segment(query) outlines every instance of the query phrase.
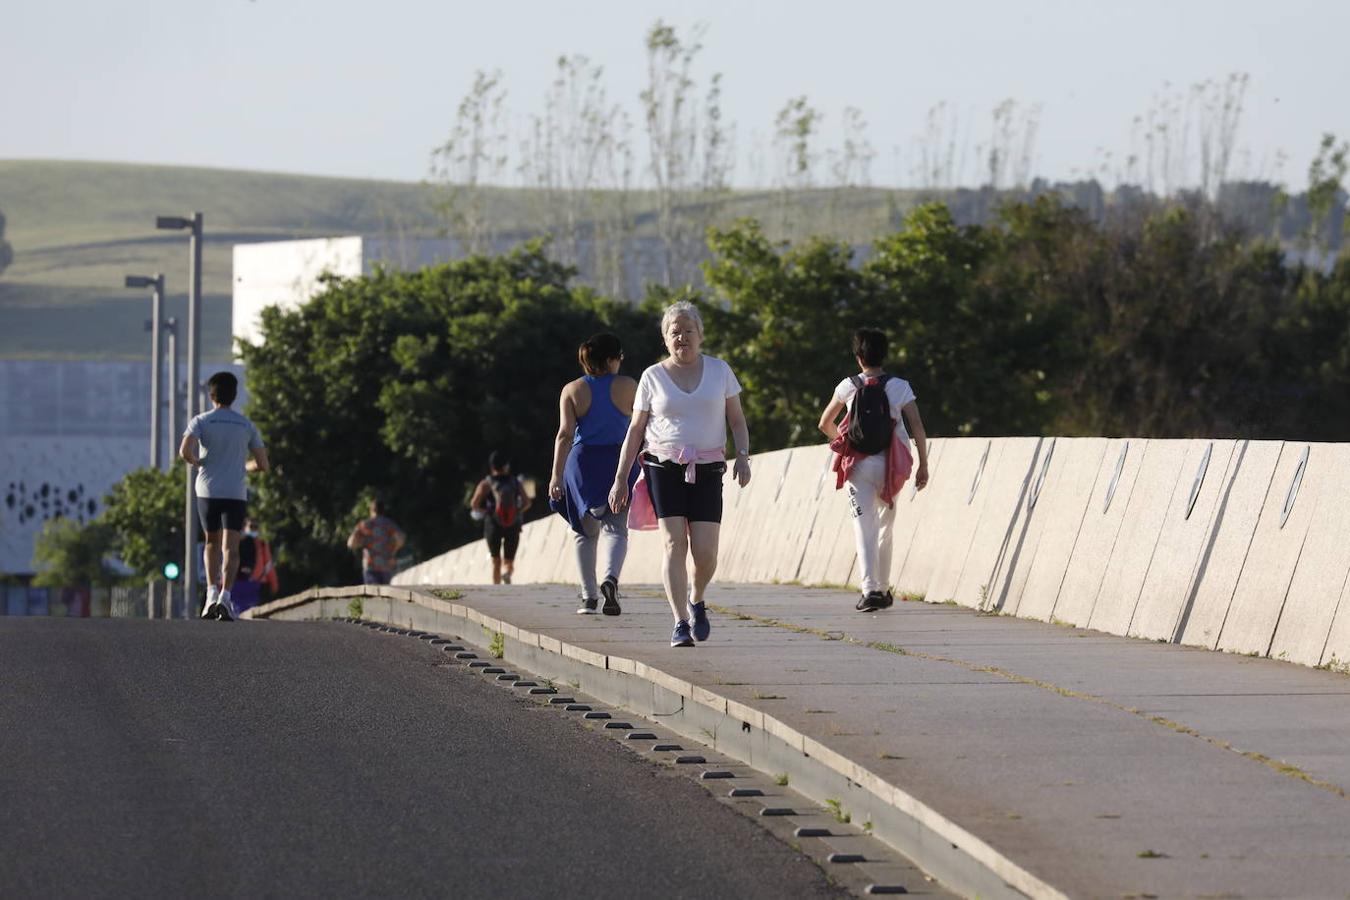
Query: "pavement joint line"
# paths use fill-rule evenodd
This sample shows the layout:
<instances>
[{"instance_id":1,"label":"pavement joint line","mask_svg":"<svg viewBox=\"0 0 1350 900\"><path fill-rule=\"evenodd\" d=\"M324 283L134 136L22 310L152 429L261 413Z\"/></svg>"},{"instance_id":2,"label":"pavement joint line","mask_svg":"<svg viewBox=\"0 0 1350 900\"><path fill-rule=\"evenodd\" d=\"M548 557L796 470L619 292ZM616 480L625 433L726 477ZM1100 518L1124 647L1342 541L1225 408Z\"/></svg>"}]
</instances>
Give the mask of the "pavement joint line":
<instances>
[{"instance_id":1,"label":"pavement joint line","mask_svg":"<svg viewBox=\"0 0 1350 900\"><path fill-rule=\"evenodd\" d=\"M734 611L726 607L709 605L708 609L743 620L749 620L803 634L811 634L827 641L837 641L932 662L954 665L971 672L993 675L1018 684L1034 687L1069 698L1096 704L1143 719L1181 735L1196 738L1217 748L1243 757L1266 767L1277 773L1303 782L1344 799L1350 799L1350 791L1340 785L1317 778L1296 766L1281 762L1258 752L1241 750L1223 739L1211 736L1160 715L1151 714L1136 707L1130 707L1101 696L1064 687L1047 681L1018 674L997 666L979 665L955 658L906 648L886 642L864 640L850 636L845 632L832 632L783 621L775 618Z\"/></svg>"},{"instance_id":2,"label":"pavement joint line","mask_svg":"<svg viewBox=\"0 0 1350 900\"><path fill-rule=\"evenodd\" d=\"M830 750L788 725L766 714L763 718L763 730L826 769L855 783L956 850L1006 887L1025 895L1050 898L1066 898L1065 894L942 813L860 765ZM400 599L480 625L486 633L498 632L528 646L545 650L545 637L494 618L469 606L448 602L425 590L383 588L379 593L358 585L349 588L325 589L299 603L274 602L254 610L261 619L309 601L354 597ZM642 663L635 663L630 675L660 686L687 699L725 715L730 715L728 698ZM609 670L607 655L550 638L547 651L601 670ZM776 627L855 644L863 644L840 631L838 639L824 632L763 617L730 612L734 618L758 622L760 626ZM898 646L873 642L873 648L909 654ZM725 608L709 605L715 611L727 613ZM805 748L829 751L819 755ZM927 657L941 662L941 657Z\"/></svg>"}]
</instances>

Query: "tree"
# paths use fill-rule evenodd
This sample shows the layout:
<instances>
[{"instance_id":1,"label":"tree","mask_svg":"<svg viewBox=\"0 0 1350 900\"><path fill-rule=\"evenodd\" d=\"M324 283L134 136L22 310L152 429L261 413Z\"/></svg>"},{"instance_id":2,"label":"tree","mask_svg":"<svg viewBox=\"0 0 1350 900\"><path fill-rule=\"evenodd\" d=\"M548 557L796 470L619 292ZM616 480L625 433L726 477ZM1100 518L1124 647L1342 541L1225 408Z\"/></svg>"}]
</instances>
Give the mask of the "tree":
<instances>
[{"instance_id":1,"label":"tree","mask_svg":"<svg viewBox=\"0 0 1350 900\"><path fill-rule=\"evenodd\" d=\"M12 261L13 257L13 253L11 245L4 238L4 234L6 221L2 211L0 214L0 275L5 270Z\"/></svg>"},{"instance_id":2,"label":"tree","mask_svg":"<svg viewBox=\"0 0 1350 900\"><path fill-rule=\"evenodd\" d=\"M159 577L165 562L180 560L183 548L182 523L185 465L175 463L168 471L146 468L130 472L113 486L106 498L100 521L110 530L113 549L125 564L143 578Z\"/></svg>"},{"instance_id":3,"label":"tree","mask_svg":"<svg viewBox=\"0 0 1350 900\"><path fill-rule=\"evenodd\" d=\"M501 86L501 72L486 73L478 70L469 92L459 103L450 135L442 146L432 152L431 178L440 188L440 195L434 205L445 221L447 232L458 240L462 251L469 255L491 251L494 245L496 213L489 204L493 196L488 186L499 181L506 169L508 160L504 119L505 88Z\"/></svg>"},{"instance_id":4,"label":"tree","mask_svg":"<svg viewBox=\"0 0 1350 900\"><path fill-rule=\"evenodd\" d=\"M1306 248L1319 260L1326 254L1328 248L1339 243L1339 234L1330 234L1332 213L1342 193L1342 183L1347 172L1350 143L1342 142L1338 148L1334 134L1326 133L1321 140L1318 153L1310 165L1308 175L1309 185L1305 196L1309 219L1304 239Z\"/></svg>"},{"instance_id":5,"label":"tree","mask_svg":"<svg viewBox=\"0 0 1350 900\"><path fill-rule=\"evenodd\" d=\"M359 575L356 560L342 545L353 524L352 504L369 491L381 496L409 537L409 552L422 559L473 539L478 532L463 507L469 491L486 470L487 453L498 447L511 451L518 472L540 476L549 471L559 388L577 375L576 346L588 335L605 327L623 336L630 372L655 360L661 341L656 322L633 309L569 285L574 271L551 260L537 241L502 257L475 257L414 272L378 271L363 278L326 280L319 295L297 310L268 309L262 314L261 342L239 348L249 375L250 415L261 430L277 470L259 479L257 511L277 546L283 591L312 584L351 583ZM542 500L531 511L531 517L549 514Z\"/></svg>"},{"instance_id":6,"label":"tree","mask_svg":"<svg viewBox=\"0 0 1350 900\"><path fill-rule=\"evenodd\" d=\"M33 585L41 587L110 586L121 580L117 573L104 562L105 558L112 553L112 535L105 525L97 521L82 525L68 518L56 517L46 521L35 543L34 562L40 570L33 580Z\"/></svg>"}]
</instances>

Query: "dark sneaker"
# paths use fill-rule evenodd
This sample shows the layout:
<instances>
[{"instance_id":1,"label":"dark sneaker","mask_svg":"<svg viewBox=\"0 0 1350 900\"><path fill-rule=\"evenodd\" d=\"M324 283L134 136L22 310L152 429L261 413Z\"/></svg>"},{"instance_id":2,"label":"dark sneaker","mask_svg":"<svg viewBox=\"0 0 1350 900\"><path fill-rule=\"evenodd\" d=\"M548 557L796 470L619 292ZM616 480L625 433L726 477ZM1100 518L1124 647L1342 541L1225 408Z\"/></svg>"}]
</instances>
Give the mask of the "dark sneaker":
<instances>
[{"instance_id":1,"label":"dark sneaker","mask_svg":"<svg viewBox=\"0 0 1350 900\"><path fill-rule=\"evenodd\" d=\"M576 611L579 615L595 615L597 612L597 604L598 602L596 598L583 598L581 604Z\"/></svg>"},{"instance_id":2,"label":"dark sneaker","mask_svg":"<svg viewBox=\"0 0 1350 900\"><path fill-rule=\"evenodd\" d=\"M200 615L201 620L215 620L219 618L220 604L214 601L209 601L205 603Z\"/></svg>"},{"instance_id":3,"label":"dark sneaker","mask_svg":"<svg viewBox=\"0 0 1350 900\"><path fill-rule=\"evenodd\" d=\"M675 625L671 639L671 647L690 647L694 646L694 641L691 635L690 626L688 622L684 620L679 620Z\"/></svg>"},{"instance_id":4,"label":"dark sneaker","mask_svg":"<svg viewBox=\"0 0 1350 900\"><path fill-rule=\"evenodd\" d=\"M221 621L229 622L233 621L237 618L234 613L232 601L223 599L216 602L217 612L216 618Z\"/></svg>"},{"instance_id":5,"label":"dark sneaker","mask_svg":"<svg viewBox=\"0 0 1350 900\"><path fill-rule=\"evenodd\" d=\"M706 641L710 634L710 623L707 614L705 602L689 604L693 616L692 631L694 637L698 642Z\"/></svg>"},{"instance_id":6,"label":"dark sneaker","mask_svg":"<svg viewBox=\"0 0 1350 900\"><path fill-rule=\"evenodd\" d=\"M894 597L892 591L888 589L884 595L884 601L879 608L885 609L886 608L890 608L894 602Z\"/></svg>"},{"instance_id":7,"label":"dark sneaker","mask_svg":"<svg viewBox=\"0 0 1350 900\"><path fill-rule=\"evenodd\" d=\"M870 612L885 608L886 602L885 594L878 591L874 591L863 594L855 608L861 612Z\"/></svg>"},{"instance_id":8,"label":"dark sneaker","mask_svg":"<svg viewBox=\"0 0 1350 900\"><path fill-rule=\"evenodd\" d=\"M617 582L612 579L607 579L601 583L600 588L601 593L604 599L602 610L603 614L607 616L617 616L621 614L621 608L617 598Z\"/></svg>"}]
</instances>

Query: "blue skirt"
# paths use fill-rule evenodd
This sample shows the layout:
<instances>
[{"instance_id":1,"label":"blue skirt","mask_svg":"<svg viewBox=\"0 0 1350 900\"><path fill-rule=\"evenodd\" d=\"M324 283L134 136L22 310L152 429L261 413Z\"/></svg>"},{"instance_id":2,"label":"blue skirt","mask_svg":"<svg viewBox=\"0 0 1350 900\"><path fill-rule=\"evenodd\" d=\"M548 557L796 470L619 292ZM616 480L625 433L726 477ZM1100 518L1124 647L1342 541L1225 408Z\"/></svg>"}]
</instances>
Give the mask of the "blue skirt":
<instances>
[{"instance_id":1,"label":"blue skirt","mask_svg":"<svg viewBox=\"0 0 1350 900\"><path fill-rule=\"evenodd\" d=\"M608 509L608 495L613 482L621 448L619 444L605 445L573 444L566 461L563 476L563 498L559 500L549 499L550 508L564 517L574 532L583 533L582 522L592 509L601 508ZM630 492L640 472L636 460L629 473L628 482Z\"/></svg>"}]
</instances>

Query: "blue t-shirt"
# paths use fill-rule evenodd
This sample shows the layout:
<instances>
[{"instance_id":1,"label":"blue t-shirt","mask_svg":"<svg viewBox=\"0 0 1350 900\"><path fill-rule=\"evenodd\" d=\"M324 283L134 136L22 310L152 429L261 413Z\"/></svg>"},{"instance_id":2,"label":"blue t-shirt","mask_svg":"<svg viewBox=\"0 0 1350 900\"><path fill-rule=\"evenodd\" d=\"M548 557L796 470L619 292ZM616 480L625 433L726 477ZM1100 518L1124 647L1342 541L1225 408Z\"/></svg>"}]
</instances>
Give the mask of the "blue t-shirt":
<instances>
[{"instance_id":1,"label":"blue t-shirt","mask_svg":"<svg viewBox=\"0 0 1350 900\"><path fill-rule=\"evenodd\" d=\"M209 412L198 415L189 422L185 434L195 437L199 441L201 464L196 475L196 495L202 498L247 500L245 463L253 450L264 446L256 426L246 417L227 407L219 407Z\"/></svg>"}]
</instances>

